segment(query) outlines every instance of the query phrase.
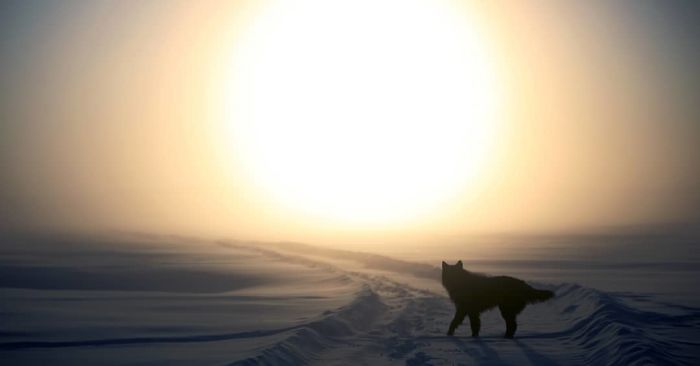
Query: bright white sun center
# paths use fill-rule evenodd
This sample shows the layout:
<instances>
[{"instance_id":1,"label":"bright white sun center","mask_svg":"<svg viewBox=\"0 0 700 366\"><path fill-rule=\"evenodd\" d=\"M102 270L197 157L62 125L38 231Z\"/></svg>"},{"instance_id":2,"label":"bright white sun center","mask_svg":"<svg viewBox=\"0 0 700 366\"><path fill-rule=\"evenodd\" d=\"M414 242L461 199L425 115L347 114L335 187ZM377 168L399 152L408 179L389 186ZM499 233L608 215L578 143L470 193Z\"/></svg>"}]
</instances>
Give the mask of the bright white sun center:
<instances>
[{"instance_id":1,"label":"bright white sun center","mask_svg":"<svg viewBox=\"0 0 700 366\"><path fill-rule=\"evenodd\" d=\"M228 135L236 157L257 190L269 200L286 209L331 221L367 224L394 222L427 215L468 187L485 164L497 133L498 95L494 73L482 44L465 16L445 1L435 0L392 1L370 0L337 1L313 0L272 3L258 16L235 46L231 79L227 92L230 127Z\"/></svg>"}]
</instances>

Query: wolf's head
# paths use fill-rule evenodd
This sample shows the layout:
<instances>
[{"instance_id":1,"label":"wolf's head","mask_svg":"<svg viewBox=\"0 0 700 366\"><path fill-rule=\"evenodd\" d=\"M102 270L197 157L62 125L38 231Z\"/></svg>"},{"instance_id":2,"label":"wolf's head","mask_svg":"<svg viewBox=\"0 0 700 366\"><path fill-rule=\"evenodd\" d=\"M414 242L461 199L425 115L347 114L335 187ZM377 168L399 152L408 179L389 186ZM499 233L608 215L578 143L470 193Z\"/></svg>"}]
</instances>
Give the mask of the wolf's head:
<instances>
[{"instance_id":1,"label":"wolf's head","mask_svg":"<svg viewBox=\"0 0 700 366\"><path fill-rule=\"evenodd\" d=\"M454 265L450 265L443 261L442 264L442 281L443 285L447 288L451 287L460 276L465 272L462 261L460 260Z\"/></svg>"},{"instance_id":2,"label":"wolf's head","mask_svg":"<svg viewBox=\"0 0 700 366\"><path fill-rule=\"evenodd\" d=\"M454 265L450 265L444 261L442 263L442 268L443 274L448 273L454 272L457 273L461 272L464 270L462 261L460 260Z\"/></svg>"}]
</instances>

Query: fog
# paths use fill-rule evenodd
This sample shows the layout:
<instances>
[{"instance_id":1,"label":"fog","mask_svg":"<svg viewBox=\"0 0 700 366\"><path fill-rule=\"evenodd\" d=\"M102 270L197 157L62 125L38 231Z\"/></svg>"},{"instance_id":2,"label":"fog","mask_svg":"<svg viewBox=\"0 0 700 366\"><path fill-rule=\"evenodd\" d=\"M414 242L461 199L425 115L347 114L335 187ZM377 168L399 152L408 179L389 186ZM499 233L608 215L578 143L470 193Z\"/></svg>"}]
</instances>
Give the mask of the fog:
<instances>
[{"instance_id":1,"label":"fog","mask_svg":"<svg viewBox=\"0 0 700 366\"><path fill-rule=\"evenodd\" d=\"M256 19L263 6L245 1L228 4L169 1L135 2L72 2L8 1L0 5L0 114L0 228L10 231L89 231L122 230L202 235L225 235L244 239L305 241L310 243L419 242L480 232L579 232L608 228L697 222L700 209L700 149L696 108L700 87L696 70L700 57L700 29L690 15L700 11L694 3L630 4L540 2L493 5L464 3L460 9L473 15L504 81L504 126L488 166L473 185L461 191L439 209L410 221L369 227L350 226L342 222L321 223L292 210L280 208L275 201L251 188L255 184L237 163L222 134L226 127L225 78L231 66L231 47Z\"/></svg>"}]
</instances>

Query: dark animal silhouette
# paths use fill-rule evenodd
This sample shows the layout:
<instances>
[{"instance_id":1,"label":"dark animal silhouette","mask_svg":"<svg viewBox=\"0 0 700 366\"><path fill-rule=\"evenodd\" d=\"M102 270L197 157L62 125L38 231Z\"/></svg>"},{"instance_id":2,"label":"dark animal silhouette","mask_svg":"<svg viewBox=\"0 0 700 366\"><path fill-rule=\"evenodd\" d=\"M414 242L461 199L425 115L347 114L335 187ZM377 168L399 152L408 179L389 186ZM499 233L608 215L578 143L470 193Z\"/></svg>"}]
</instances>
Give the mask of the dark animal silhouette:
<instances>
[{"instance_id":1,"label":"dark animal silhouette","mask_svg":"<svg viewBox=\"0 0 700 366\"><path fill-rule=\"evenodd\" d=\"M449 327L447 334L452 336L457 328L468 314L473 337L478 337L480 329L480 313L497 306L506 323L505 338L513 338L517 327L516 317L527 305L548 300L554 296L553 292L546 290L539 290L533 288L523 281L512 277L504 276L490 277L465 270L461 260L454 265L449 265L442 261L442 283L456 307L456 313Z\"/></svg>"}]
</instances>

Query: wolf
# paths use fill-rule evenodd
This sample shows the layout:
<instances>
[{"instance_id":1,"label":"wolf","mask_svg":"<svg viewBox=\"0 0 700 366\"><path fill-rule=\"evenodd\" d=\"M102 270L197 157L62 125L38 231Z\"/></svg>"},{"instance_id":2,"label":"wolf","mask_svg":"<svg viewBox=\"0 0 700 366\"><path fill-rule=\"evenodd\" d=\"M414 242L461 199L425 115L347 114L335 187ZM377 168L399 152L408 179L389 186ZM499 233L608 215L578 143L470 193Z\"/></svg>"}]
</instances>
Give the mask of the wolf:
<instances>
[{"instance_id":1,"label":"wolf","mask_svg":"<svg viewBox=\"0 0 700 366\"><path fill-rule=\"evenodd\" d=\"M524 309L526 305L546 301L554 296L553 292L546 290L539 290L532 287L523 281L509 276L499 276L491 277L470 272L464 269L461 259L454 266L442 261L442 282L456 308L454 317L450 324L447 335L452 336L457 328L468 314L473 337L478 337L480 329L480 313L498 306L501 314L506 323L505 338L513 338L517 328L516 316Z\"/></svg>"}]
</instances>

